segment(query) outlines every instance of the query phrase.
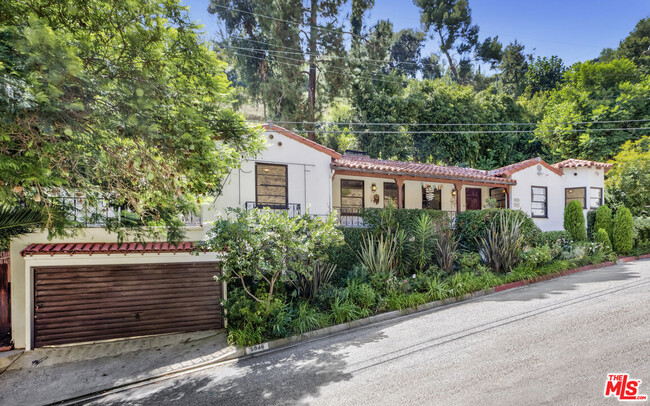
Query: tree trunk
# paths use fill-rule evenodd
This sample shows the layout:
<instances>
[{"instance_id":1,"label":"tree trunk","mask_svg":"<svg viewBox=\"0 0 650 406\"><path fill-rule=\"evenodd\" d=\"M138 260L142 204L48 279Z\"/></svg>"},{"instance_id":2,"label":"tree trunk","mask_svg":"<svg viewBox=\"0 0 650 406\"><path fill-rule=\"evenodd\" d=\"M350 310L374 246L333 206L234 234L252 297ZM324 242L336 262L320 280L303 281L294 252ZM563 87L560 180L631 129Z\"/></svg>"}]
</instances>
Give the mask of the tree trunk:
<instances>
[{"instance_id":1,"label":"tree trunk","mask_svg":"<svg viewBox=\"0 0 650 406\"><path fill-rule=\"evenodd\" d=\"M308 136L310 140L315 141L315 113L316 91L316 54L318 50L317 47L317 39L318 33L316 28L318 7L318 0L311 0L310 20L309 55L310 64L309 69L309 119L310 123L307 127L309 131Z\"/></svg>"}]
</instances>

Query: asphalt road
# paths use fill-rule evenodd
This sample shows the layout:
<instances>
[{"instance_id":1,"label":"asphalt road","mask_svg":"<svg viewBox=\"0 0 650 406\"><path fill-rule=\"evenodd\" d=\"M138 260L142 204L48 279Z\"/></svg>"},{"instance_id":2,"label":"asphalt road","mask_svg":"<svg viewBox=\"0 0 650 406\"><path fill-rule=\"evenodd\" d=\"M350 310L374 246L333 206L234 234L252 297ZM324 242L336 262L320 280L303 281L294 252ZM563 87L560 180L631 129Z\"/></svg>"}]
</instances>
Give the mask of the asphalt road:
<instances>
[{"instance_id":1,"label":"asphalt road","mask_svg":"<svg viewBox=\"0 0 650 406\"><path fill-rule=\"evenodd\" d=\"M650 394L650 260L579 273L528 287L511 290L375 326L368 327L170 379L107 395L92 403L99 405L297 405L445 405L618 404L617 400L603 397L607 373L622 372L642 381L639 394Z\"/></svg>"}]
</instances>

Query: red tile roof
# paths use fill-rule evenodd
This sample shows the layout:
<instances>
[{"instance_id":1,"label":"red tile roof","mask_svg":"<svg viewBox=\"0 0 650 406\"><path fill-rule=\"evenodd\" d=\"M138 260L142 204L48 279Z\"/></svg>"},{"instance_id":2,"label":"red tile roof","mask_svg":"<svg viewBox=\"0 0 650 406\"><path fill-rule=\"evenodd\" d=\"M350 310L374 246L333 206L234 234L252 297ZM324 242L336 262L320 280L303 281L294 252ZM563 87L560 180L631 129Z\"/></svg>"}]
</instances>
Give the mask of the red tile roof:
<instances>
[{"instance_id":1,"label":"red tile roof","mask_svg":"<svg viewBox=\"0 0 650 406\"><path fill-rule=\"evenodd\" d=\"M21 251L21 256L46 255L102 254L133 254L156 253L168 253L191 252L196 245L192 242L182 242L176 245L166 242L154 242L138 243L132 242L120 243L114 243L91 242L87 243L66 243L44 244L32 244Z\"/></svg>"},{"instance_id":2,"label":"red tile roof","mask_svg":"<svg viewBox=\"0 0 650 406\"><path fill-rule=\"evenodd\" d=\"M431 164L374 159L366 156L352 155L345 155L334 161L331 165L333 169L345 169L375 173L388 173L398 175L417 176L450 179L463 179L494 182L502 184L516 184L516 181L489 175L487 171L470 168L466 168L450 166L443 166Z\"/></svg>"},{"instance_id":3,"label":"red tile roof","mask_svg":"<svg viewBox=\"0 0 650 406\"><path fill-rule=\"evenodd\" d=\"M605 170L605 172L609 171L613 165L608 163L599 162L586 160L576 159L569 159L553 164L552 166L559 169L564 168L586 167L590 167L601 168Z\"/></svg>"},{"instance_id":4,"label":"red tile roof","mask_svg":"<svg viewBox=\"0 0 650 406\"><path fill-rule=\"evenodd\" d=\"M540 157L536 157L524 161L518 162L513 164L488 171L489 174L493 176L510 176L515 173L522 170L535 165L540 164L557 174L561 176L562 172L557 168L547 163Z\"/></svg>"},{"instance_id":5,"label":"red tile roof","mask_svg":"<svg viewBox=\"0 0 650 406\"><path fill-rule=\"evenodd\" d=\"M265 130L276 132L301 143L331 156L331 157L336 159L341 157L341 154L333 150L307 138L301 136L291 131L279 126L272 123L266 123L261 125Z\"/></svg>"}]
</instances>

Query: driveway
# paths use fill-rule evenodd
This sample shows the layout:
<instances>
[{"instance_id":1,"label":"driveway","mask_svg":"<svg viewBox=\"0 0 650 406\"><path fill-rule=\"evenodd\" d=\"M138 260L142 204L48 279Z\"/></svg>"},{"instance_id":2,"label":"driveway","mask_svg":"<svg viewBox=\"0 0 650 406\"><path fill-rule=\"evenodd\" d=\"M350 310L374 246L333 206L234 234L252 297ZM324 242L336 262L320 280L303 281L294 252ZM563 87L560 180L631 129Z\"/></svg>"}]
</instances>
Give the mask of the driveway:
<instances>
[{"instance_id":1,"label":"driveway","mask_svg":"<svg viewBox=\"0 0 650 406\"><path fill-rule=\"evenodd\" d=\"M617 400L603 397L607 373L629 373L633 379L641 379L640 394L650 394L650 261L637 261L627 264L575 274L550 281L489 296L395 321L355 330L331 337L111 394L92 402L98 405L150 405L163 404L202 405L226 404L231 405L304 405L485 404L617 404Z\"/></svg>"}]
</instances>

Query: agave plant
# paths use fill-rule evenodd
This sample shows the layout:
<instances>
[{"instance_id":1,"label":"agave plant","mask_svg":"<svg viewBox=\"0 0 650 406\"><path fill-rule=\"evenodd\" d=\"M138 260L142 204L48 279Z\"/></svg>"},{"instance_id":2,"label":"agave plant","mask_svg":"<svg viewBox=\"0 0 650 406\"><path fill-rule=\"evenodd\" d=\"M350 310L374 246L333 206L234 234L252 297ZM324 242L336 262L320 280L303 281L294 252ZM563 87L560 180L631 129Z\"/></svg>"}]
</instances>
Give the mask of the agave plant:
<instances>
[{"instance_id":1,"label":"agave plant","mask_svg":"<svg viewBox=\"0 0 650 406\"><path fill-rule=\"evenodd\" d=\"M477 238L480 253L487 263L493 268L495 272L510 272L519 260L520 252L522 248L524 237L521 228L523 221L520 217L513 215L511 212L503 210L493 221L491 225L482 236Z\"/></svg>"},{"instance_id":2,"label":"agave plant","mask_svg":"<svg viewBox=\"0 0 650 406\"><path fill-rule=\"evenodd\" d=\"M333 264L323 263L319 261L316 261L313 267L311 274L305 275L295 272L289 280L290 282L295 288L296 295L300 295L305 298L313 298L321 287L329 282L333 274L337 267L337 265Z\"/></svg>"}]
</instances>

